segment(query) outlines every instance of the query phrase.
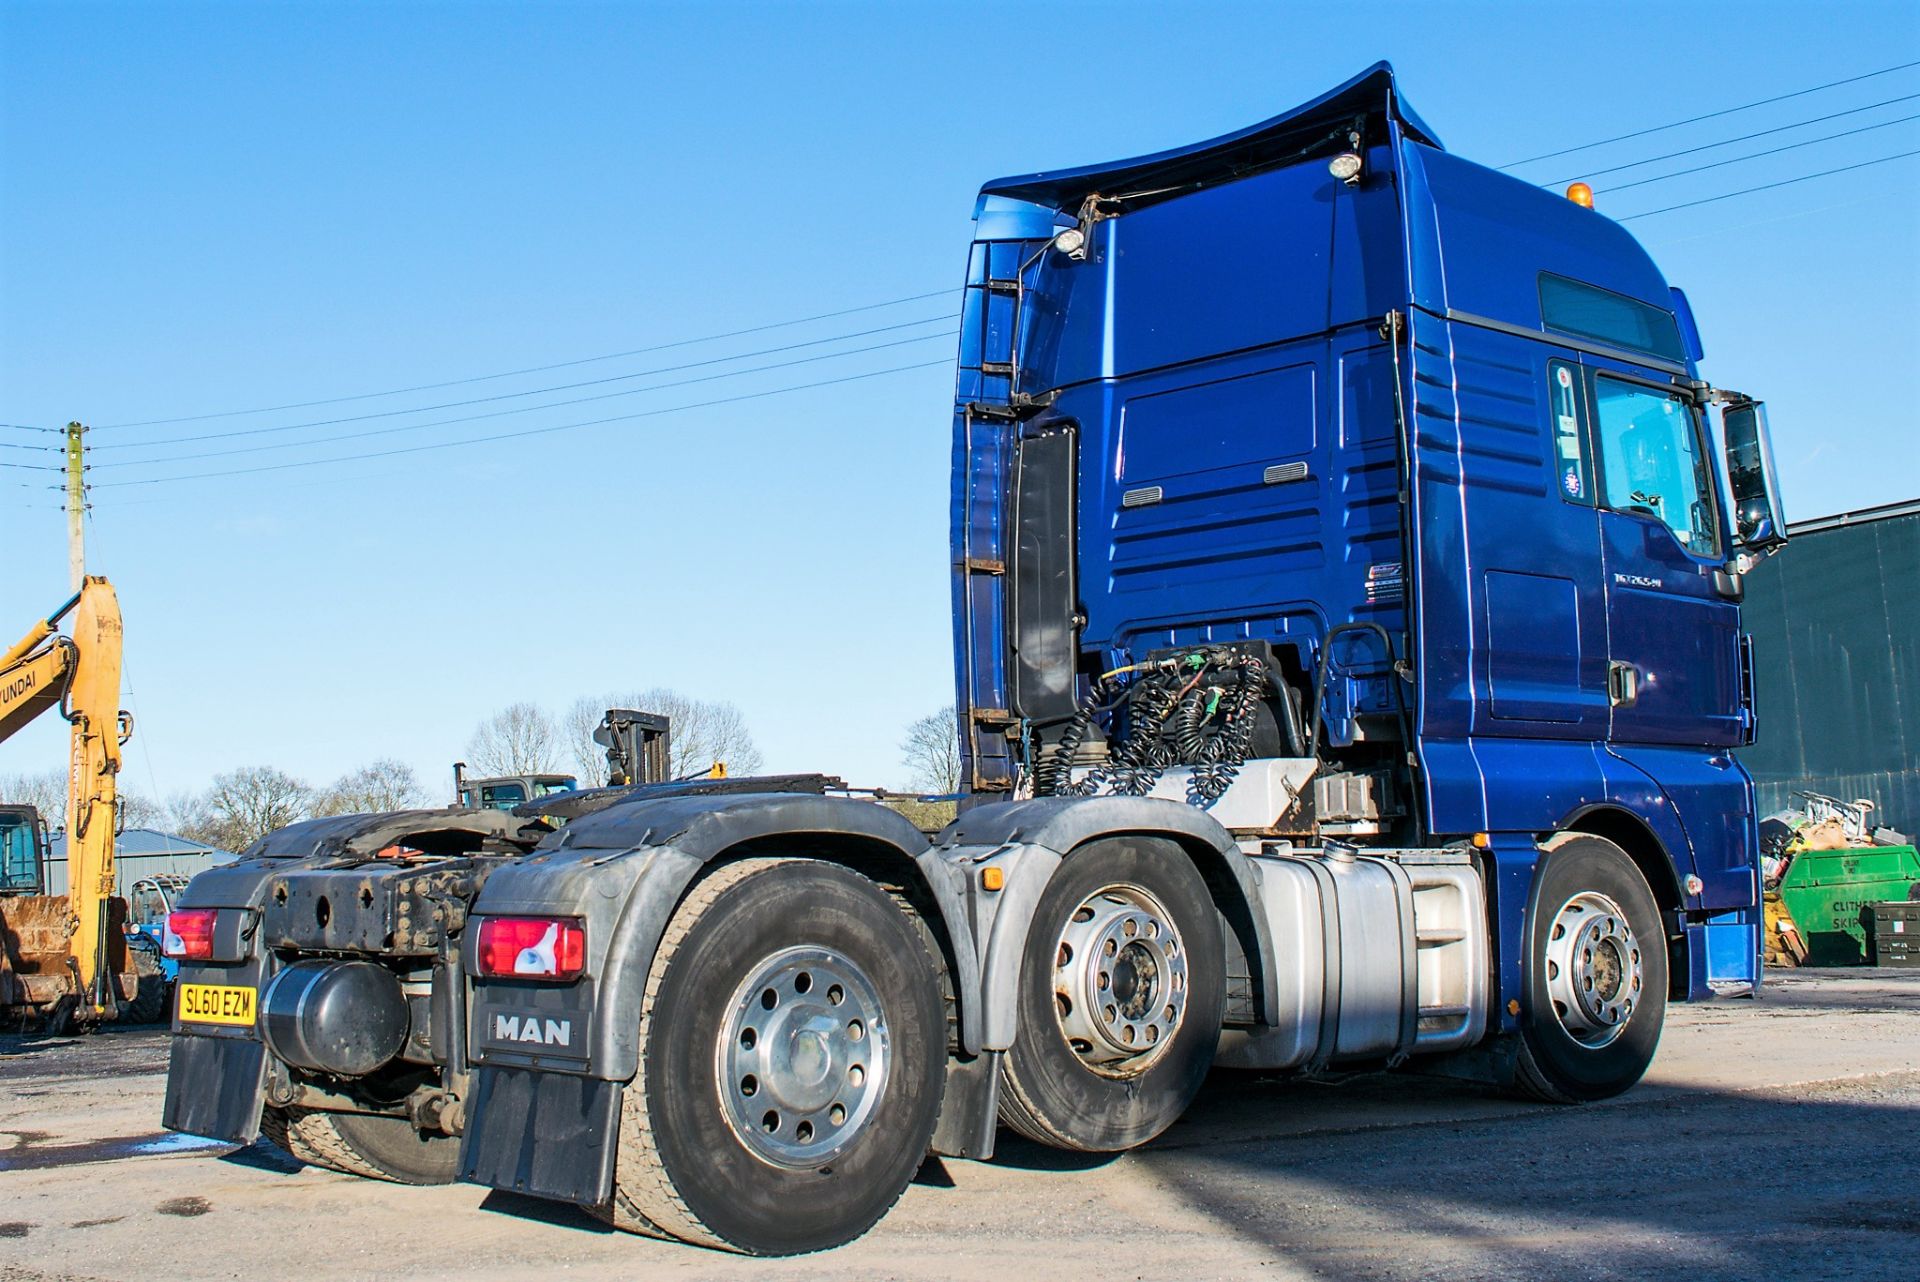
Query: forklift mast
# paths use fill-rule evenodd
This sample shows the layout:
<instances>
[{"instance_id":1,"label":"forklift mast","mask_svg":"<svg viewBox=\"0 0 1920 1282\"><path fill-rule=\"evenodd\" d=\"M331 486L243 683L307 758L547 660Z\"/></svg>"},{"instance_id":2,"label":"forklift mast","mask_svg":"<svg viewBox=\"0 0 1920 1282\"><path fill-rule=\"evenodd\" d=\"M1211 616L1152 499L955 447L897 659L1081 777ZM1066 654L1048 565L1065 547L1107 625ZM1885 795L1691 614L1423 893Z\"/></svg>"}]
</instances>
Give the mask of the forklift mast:
<instances>
[{"instance_id":1,"label":"forklift mast","mask_svg":"<svg viewBox=\"0 0 1920 1282\"><path fill-rule=\"evenodd\" d=\"M669 766L670 718L664 715L616 708L607 710L600 725L593 733L594 741L607 750L608 783L613 786L633 786L663 782L668 779Z\"/></svg>"}]
</instances>

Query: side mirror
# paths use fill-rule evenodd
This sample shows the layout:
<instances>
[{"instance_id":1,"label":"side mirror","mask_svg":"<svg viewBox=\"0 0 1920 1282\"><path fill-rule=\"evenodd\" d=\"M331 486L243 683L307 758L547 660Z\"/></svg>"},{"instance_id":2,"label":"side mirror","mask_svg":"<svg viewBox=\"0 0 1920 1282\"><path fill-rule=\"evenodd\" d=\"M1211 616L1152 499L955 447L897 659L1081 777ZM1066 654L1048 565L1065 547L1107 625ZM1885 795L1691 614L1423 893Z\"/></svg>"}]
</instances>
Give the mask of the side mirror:
<instances>
[{"instance_id":1,"label":"side mirror","mask_svg":"<svg viewBox=\"0 0 1920 1282\"><path fill-rule=\"evenodd\" d=\"M1722 436L1733 508L1732 516L1734 541L1744 549L1766 554L1786 545L1787 538L1764 403L1740 398L1725 405L1722 412Z\"/></svg>"}]
</instances>

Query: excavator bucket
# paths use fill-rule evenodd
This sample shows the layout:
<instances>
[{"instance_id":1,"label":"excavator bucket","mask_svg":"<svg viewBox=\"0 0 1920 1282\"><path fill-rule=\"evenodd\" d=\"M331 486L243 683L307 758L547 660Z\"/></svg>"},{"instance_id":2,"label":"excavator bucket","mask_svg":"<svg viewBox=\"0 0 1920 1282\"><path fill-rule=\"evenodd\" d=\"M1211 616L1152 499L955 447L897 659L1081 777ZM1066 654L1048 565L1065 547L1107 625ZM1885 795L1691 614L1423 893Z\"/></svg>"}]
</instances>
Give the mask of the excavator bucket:
<instances>
[{"instance_id":1,"label":"excavator bucket","mask_svg":"<svg viewBox=\"0 0 1920 1282\"><path fill-rule=\"evenodd\" d=\"M72 961L71 942L75 924L68 900L63 896L0 896L0 1008L9 1024L57 1015L79 1001L79 979ZM133 1003L141 992L131 949L125 945L122 932L126 914L124 900L114 899L109 908L110 927L109 966L122 1003Z\"/></svg>"}]
</instances>

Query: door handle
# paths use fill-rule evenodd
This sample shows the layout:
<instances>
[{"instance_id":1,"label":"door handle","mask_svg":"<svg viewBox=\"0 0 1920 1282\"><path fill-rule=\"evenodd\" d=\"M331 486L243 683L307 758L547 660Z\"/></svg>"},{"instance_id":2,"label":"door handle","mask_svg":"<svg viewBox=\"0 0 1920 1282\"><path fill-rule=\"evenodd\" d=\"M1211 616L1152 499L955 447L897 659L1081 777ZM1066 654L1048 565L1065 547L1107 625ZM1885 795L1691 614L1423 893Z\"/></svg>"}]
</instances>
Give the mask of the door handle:
<instances>
[{"instance_id":1,"label":"door handle","mask_svg":"<svg viewBox=\"0 0 1920 1282\"><path fill-rule=\"evenodd\" d=\"M1632 706L1637 699L1641 672L1634 664L1621 661L1611 661L1608 670L1608 690L1610 705L1617 707Z\"/></svg>"}]
</instances>

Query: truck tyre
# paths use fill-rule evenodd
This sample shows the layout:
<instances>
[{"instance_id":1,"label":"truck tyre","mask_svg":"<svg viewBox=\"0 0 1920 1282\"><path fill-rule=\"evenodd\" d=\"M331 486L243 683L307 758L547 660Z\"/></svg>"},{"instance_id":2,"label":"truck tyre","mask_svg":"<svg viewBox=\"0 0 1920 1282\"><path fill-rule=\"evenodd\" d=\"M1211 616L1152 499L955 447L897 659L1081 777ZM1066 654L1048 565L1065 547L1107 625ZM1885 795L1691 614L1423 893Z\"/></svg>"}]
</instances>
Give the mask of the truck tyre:
<instances>
[{"instance_id":1,"label":"truck tyre","mask_svg":"<svg viewBox=\"0 0 1920 1282\"><path fill-rule=\"evenodd\" d=\"M263 1113L260 1132L272 1143L304 1163L354 1175L412 1185L445 1184L455 1179L460 1142L456 1136L420 1133L406 1118L330 1112L268 1106Z\"/></svg>"},{"instance_id":2,"label":"truck tyre","mask_svg":"<svg viewBox=\"0 0 1920 1282\"><path fill-rule=\"evenodd\" d=\"M1225 998L1224 943L1220 918L1205 883L1184 852L1171 843L1147 838L1123 837L1092 842L1068 855L1043 894L1029 930L1018 991L1018 1033L1003 1062L1000 1119L1023 1136L1057 1148L1095 1152L1122 1151L1149 1141L1169 1127L1191 1103L1210 1067L1218 1041Z\"/></svg>"},{"instance_id":3,"label":"truck tyre","mask_svg":"<svg viewBox=\"0 0 1920 1282\"><path fill-rule=\"evenodd\" d=\"M1564 832L1545 844L1530 932L1522 1025L1515 1060L1514 1090L1525 1097L1559 1103L1587 1102L1615 1096L1637 1083L1653 1059L1661 1034L1668 986L1667 946L1658 907L1642 874L1620 847L1600 837Z\"/></svg>"},{"instance_id":4,"label":"truck tyre","mask_svg":"<svg viewBox=\"0 0 1920 1282\"><path fill-rule=\"evenodd\" d=\"M756 1255L791 1255L840 1245L863 1234L893 1205L926 1157L937 1118L946 1059L946 1024L935 965L915 927L882 887L851 871L822 861L759 857L727 865L697 884L670 920L650 969L640 1015L638 1073L623 1093L613 1198L601 1212L618 1228Z\"/></svg>"}]
</instances>

